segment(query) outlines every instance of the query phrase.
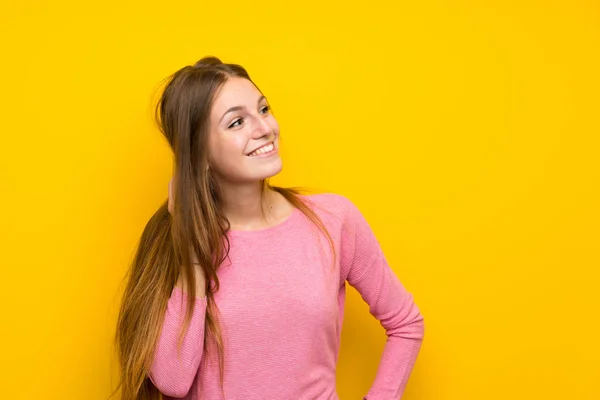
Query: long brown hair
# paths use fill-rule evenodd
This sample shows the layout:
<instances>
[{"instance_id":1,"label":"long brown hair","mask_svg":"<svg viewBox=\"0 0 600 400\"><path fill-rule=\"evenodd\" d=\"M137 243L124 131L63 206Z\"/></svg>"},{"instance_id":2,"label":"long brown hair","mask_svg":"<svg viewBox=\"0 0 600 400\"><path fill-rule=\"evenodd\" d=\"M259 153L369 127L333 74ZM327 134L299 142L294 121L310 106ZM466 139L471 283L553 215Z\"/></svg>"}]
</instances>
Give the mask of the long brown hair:
<instances>
[{"instance_id":1,"label":"long brown hair","mask_svg":"<svg viewBox=\"0 0 600 400\"><path fill-rule=\"evenodd\" d=\"M226 234L230 226L222 211L222 201L217 183L208 167L207 145L210 113L215 94L230 77L241 77L253 82L244 68L236 64L227 64L214 57L204 57L192 66L186 66L169 77L156 108L157 124L174 152L173 215L169 212L166 201L150 219L143 232L134 258L126 277L127 281L118 319L115 341L120 369L120 382L113 395L121 388L121 400L157 400L163 398L148 376L161 330L168 301L180 274L184 274L187 296L195 298L196 281L189 249L194 250L206 278L207 309L206 313L204 350L216 349L220 370L220 383L223 390L224 358L223 342L214 295L219 289L218 268L229 252L229 245ZM303 213L324 233L333 251L334 247L331 237L317 215L302 198L300 189L273 187L265 180L262 187L278 192ZM195 303L190 301L187 305L186 314L179 338L180 345L189 326ZM209 341L216 346L207 346Z\"/></svg>"}]
</instances>

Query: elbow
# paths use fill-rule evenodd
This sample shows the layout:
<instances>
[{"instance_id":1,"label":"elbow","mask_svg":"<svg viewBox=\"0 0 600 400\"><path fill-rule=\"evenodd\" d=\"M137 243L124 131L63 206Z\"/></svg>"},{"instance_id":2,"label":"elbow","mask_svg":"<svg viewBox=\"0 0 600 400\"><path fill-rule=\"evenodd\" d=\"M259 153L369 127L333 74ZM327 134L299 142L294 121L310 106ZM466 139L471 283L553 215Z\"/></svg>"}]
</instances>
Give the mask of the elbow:
<instances>
[{"instance_id":1,"label":"elbow","mask_svg":"<svg viewBox=\"0 0 600 400\"><path fill-rule=\"evenodd\" d=\"M386 330L388 337L396 337L406 339L421 341L423 340L425 331L424 318L416 306L411 311L396 323Z\"/></svg>"},{"instance_id":2,"label":"elbow","mask_svg":"<svg viewBox=\"0 0 600 400\"><path fill-rule=\"evenodd\" d=\"M189 392L192 385L193 377L190 379L184 379L180 376L173 376L169 374L164 374L153 372L151 371L148 375L150 380L154 385L163 395L174 398L184 398Z\"/></svg>"},{"instance_id":3,"label":"elbow","mask_svg":"<svg viewBox=\"0 0 600 400\"><path fill-rule=\"evenodd\" d=\"M412 327L414 339L423 340L425 331L424 319L423 315L419 312L417 317L412 323Z\"/></svg>"},{"instance_id":4,"label":"elbow","mask_svg":"<svg viewBox=\"0 0 600 400\"><path fill-rule=\"evenodd\" d=\"M406 315L404 326L405 324L404 330L408 336L412 339L422 341L424 337L425 330L424 321L424 317L415 303L413 303L407 316Z\"/></svg>"}]
</instances>

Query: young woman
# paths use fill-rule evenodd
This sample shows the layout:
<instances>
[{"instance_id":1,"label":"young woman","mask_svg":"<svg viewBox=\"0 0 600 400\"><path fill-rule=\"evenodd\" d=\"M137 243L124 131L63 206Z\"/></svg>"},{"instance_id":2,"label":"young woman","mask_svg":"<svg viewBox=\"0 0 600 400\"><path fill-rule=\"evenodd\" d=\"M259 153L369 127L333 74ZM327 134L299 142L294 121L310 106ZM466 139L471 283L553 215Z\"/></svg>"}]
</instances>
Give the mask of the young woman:
<instances>
[{"instance_id":1,"label":"young woman","mask_svg":"<svg viewBox=\"0 0 600 400\"><path fill-rule=\"evenodd\" d=\"M365 398L369 400L393 400L400 398L420 348L423 336L423 319L416 305L387 263L374 234L357 208L346 198L333 194L302 194L296 190L270 186L267 179L279 173L283 166L279 153L279 127L266 99L241 66L207 57L171 75L157 107L157 122L175 154L174 178L169 185L169 199L150 220L143 233L129 274L118 322L116 341L121 369L122 400L183 398L190 400L327 400L336 399L336 369L347 282L359 291L374 317L381 321L388 338L375 381Z\"/></svg>"}]
</instances>

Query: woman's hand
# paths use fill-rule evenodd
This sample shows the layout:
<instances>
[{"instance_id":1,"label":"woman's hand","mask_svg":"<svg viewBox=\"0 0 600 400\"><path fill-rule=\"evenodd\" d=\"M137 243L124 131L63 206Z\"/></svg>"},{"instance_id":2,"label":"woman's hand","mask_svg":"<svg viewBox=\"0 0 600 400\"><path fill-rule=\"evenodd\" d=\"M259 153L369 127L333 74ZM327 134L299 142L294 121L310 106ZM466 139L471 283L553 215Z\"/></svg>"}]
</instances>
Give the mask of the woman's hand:
<instances>
[{"instance_id":1,"label":"woman's hand","mask_svg":"<svg viewBox=\"0 0 600 400\"><path fill-rule=\"evenodd\" d=\"M172 186L173 178L171 178L168 185L168 210L171 214L172 216L173 212L173 197Z\"/></svg>"}]
</instances>

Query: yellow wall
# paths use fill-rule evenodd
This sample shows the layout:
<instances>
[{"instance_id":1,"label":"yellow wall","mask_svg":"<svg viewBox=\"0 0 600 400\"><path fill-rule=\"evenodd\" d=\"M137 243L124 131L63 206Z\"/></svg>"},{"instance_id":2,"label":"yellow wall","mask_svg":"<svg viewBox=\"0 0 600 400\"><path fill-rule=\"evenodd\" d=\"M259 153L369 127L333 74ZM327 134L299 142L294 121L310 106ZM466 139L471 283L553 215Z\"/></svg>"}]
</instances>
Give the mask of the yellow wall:
<instances>
[{"instance_id":1,"label":"yellow wall","mask_svg":"<svg viewBox=\"0 0 600 400\"><path fill-rule=\"evenodd\" d=\"M0 384L3 399L105 399L111 388L111 342L118 301L118 286L144 224L165 197L171 169L170 153L151 120L150 98L161 78L208 53L245 65L270 98L285 136L284 171L275 184L308 186L342 193L356 202L371 223L394 269L415 297L426 318L426 340L405 397L411 400L524 399L600 399L600 279L599 188L600 4L589 0L471 2L454 0L368 2L358 7L348 2L207 2L187 1L21 2L4 0L0 6L2 143L0 150L2 197L0 298L2 305ZM340 359L338 387L341 399L358 399L371 385L385 335L355 292L351 291Z\"/></svg>"}]
</instances>

